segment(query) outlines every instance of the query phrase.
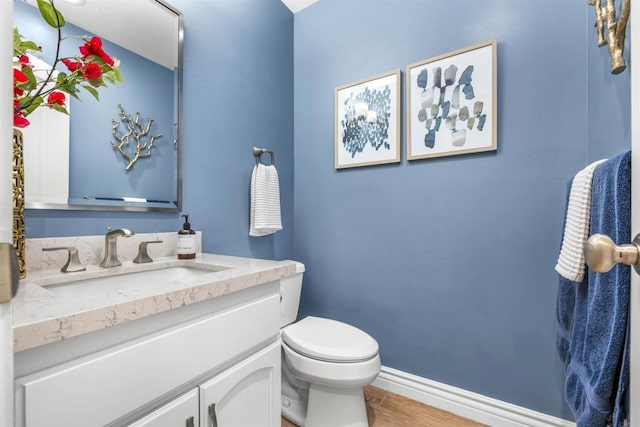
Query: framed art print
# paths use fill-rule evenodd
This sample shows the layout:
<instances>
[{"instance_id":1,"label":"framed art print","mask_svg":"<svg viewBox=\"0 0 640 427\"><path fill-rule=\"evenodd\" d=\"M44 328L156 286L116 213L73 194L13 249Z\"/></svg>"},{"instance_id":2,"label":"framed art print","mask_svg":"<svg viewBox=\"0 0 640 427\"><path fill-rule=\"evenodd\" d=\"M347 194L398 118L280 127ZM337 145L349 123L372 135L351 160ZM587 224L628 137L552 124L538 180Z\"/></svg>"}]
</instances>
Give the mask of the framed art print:
<instances>
[{"instance_id":1,"label":"framed art print","mask_svg":"<svg viewBox=\"0 0 640 427\"><path fill-rule=\"evenodd\" d=\"M407 66L406 101L407 133L407 159L411 160L497 150L497 75L497 42L494 40L467 47Z\"/></svg>"},{"instance_id":2,"label":"framed art print","mask_svg":"<svg viewBox=\"0 0 640 427\"><path fill-rule=\"evenodd\" d=\"M334 164L336 169L400 162L400 69L378 75L338 87L335 91L335 133Z\"/></svg>"}]
</instances>

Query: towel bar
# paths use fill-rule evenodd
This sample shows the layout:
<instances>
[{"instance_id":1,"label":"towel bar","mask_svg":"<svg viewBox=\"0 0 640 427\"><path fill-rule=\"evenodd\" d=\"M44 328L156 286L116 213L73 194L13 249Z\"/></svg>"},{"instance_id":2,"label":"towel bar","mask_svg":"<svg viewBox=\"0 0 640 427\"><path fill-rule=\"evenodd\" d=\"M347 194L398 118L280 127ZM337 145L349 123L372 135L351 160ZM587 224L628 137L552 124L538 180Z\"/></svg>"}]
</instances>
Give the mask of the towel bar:
<instances>
[{"instance_id":1,"label":"towel bar","mask_svg":"<svg viewBox=\"0 0 640 427\"><path fill-rule=\"evenodd\" d=\"M253 147L253 154L255 158L256 165L258 165L259 164L260 156L265 153L270 154L271 165L274 165L274 156L275 158L273 151L263 148Z\"/></svg>"}]
</instances>

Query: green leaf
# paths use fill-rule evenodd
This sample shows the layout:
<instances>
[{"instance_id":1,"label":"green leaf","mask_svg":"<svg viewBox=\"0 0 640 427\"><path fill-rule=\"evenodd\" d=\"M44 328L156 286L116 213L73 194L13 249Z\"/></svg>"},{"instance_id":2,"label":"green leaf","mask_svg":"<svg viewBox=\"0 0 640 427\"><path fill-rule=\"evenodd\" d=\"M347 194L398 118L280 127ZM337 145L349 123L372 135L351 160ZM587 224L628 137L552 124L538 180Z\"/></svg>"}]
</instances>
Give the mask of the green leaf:
<instances>
[{"instance_id":1,"label":"green leaf","mask_svg":"<svg viewBox=\"0 0 640 427\"><path fill-rule=\"evenodd\" d=\"M110 83L113 84L122 83L122 73L121 73L119 68L112 68L112 69L102 74L102 77Z\"/></svg>"},{"instance_id":2,"label":"green leaf","mask_svg":"<svg viewBox=\"0 0 640 427\"><path fill-rule=\"evenodd\" d=\"M110 83L115 85L116 84L120 82L122 82L122 77L119 69L112 69L112 70L102 75L104 79L105 79Z\"/></svg>"},{"instance_id":3,"label":"green leaf","mask_svg":"<svg viewBox=\"0 0 640 427\"><path fill-rule=\"evenodd\" d=\"M62 15L51 3L44 0L37 0L38 9L39 9L42 16L47 23L54 28L58 28L62 27L66 24Z\"/></svg>"},{"instance_id":4,"label":"green leaf","mask_svg":"<svg viewBox=\"0 0 640 427\"><path fill-rule=\"evenodd\" d=\"M29 79L28 82L25 82L17 86L22 89L29 91L35 88L37 84L37 81L32 69L29 67L24 67L22 70L23 74Z\"/></svg>"},{"instance_id":5,"label":"green leaf","mask_svg":"<svg viewBox=\"0 0 640 427\"><path fill-rule=\"evenodd\" d=\"M112 71L112 73L110 73L113 78L114 81L119 82L123 82L123 78L121 72L119 68L114 68Z\"/></svg>"},{"instance_id":6,"label":"green leaf","mask_svg":"<svg viewBox=\"0 0 640 427\"><path fill-rule=\"evenodd\" d=\"M39 97L33 99L32 103L24 110L26 115L30 114L43 103L43 100L41 96L37 96Z\"/></svg>"},{"instance_id":7,"label":"green leaf","mask_svg":"<svg viewBox=\"0 0 640 427\"><path fill-rule=\"evenodd\" d=\"M69 114L67 110L63 105L57 104L47 104L48 106L56 111L63 113L68 115Z\"/></svg>"},{"instance_id":8,"label":"green leaf","mask_svg":"<svg viewBox=\"0 0 640 427\"><path fill-rule=\"evenodd\" d=\"M77 94L78 90L68 90L67 88L63 87L59 87L58 89L68 94L74 98L78 100L80 100L80 99Z\"/></svg>"},{"instance_id":9,"label":"green leaf","mask_svg":"<svg viewBox=\"0 0 640 427\"><path fill-rule=\"evenodd\" d=\"M67 77L67 74L63 72L59 72L57 76L57 82L61 84L62 84Z\"/></svg>"},{"instance_id":10,"label":"green leaf","mask_svg":"<svg viewBox=\"0 0 640 427\"><path fill-rule=\"evenodd\" d=\"M14 51L17 50L22 42L22 39L17 27L14 27L13 36L13 47Z\"/></svg>"},{"instance_id":11,"label":"green leaf","mask_svg":"<svg viewBox=\"0 0 640 427\"><path fill-rule=\"evenodd\" d=\"M34 42L27 40L23 40L22 35L19 33L17 28L14 28L13 44L13 48L14 56L16 57L29 52L30 51L36 51L36 52L40 51L39 46Z\"/></svg>"},{"instance_id":12,"label":"green leaf","mask_svg":"<svg viewBox=\"0 0 640 427\"><path fill-rule=\"evenodd\" d=\"M97 101L100 101L98 91L93 87L89 85L81 85L81 87L88 91Z\"/></svg>"},{"instance_id":13,"label":"green leaf","mask_svg":"<svg viewBox=\"0 0 640 427\"><path fill-rule=\"evenodd\" d=\"M99 77L91 80L87 80L89 84L95 88L102 87L106 87L106 85L103 80L102 76Z\"/></svg>"},{"instance_id":14,"label":"green leaf","mask_svg":"<svg viewBox=\"0 0 640 427\"><path fill-rule=\"evenodd\" d=\"M27 51L40 51L40 47L34 42L30 41L22 41L20 45L21 50L26 52Z\"/></svg>"},{"instance_id":15,"label":"green leaf","mask_svg":"<svg viewBox=\"0 0 640 427\"><path fill-rule=\"evenodd\" d=\"M85 59L86 62L92 62L97 64L101 66L101 68L106 65L107 65L101 58L95 55L88 55Z\"/></svg>"},{"instance_id":16,"label":"green leaf","mask_svg":"<svg viewBox=\"0 0 640 427\"><path fill-rule=\"evenodd\" d=\"M64 83L66 84L56 86L56 89L64 92L68 94L77 98L76 94L79 93L79 89L75 88L75 83Z\"/></svg>"}]
</instances>

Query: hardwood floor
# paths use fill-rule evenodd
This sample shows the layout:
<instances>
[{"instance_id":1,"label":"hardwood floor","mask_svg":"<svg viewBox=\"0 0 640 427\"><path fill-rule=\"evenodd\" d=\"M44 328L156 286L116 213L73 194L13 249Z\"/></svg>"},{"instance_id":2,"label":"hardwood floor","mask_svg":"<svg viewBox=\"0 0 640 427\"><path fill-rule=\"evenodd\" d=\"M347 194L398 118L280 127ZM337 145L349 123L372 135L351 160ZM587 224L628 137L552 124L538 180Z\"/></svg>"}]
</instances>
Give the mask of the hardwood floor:
<instances>
[{"instance_id":1,"label":"hardwood floor","mask_svg":"<svg viewBox=\"0 0 640 427\"><path fill-rule=\"evenodd\" d=\"M368 385L365 389L365 399L370 427L475 427L483 425L460 417L445 411L428 406L402 396ZM281 427L297 427L296 425L283 418Z\"/></svg>"}]
</instances>

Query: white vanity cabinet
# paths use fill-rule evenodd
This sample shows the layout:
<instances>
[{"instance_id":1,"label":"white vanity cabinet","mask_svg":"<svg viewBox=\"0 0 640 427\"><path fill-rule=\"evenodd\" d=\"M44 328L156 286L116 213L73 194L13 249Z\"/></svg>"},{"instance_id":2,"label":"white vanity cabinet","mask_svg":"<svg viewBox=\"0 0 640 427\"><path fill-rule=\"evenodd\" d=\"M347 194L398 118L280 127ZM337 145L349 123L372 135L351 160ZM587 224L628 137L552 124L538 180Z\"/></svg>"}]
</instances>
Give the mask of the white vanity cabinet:
<instances>
[{"instance_id":1,"label":"white vanity cabinet","mask_svg":"<svg viewBox=\"0 0 640 427\"><path fill-rule=\"evenodd\" d=\"M16 353L16 427L96 427L101 426L206 427L278 427L280 423L280 403L279 282L275 281L247 289L94 332L72 339Z\"/></svg>"},{"instance_id":2,"label":"white vanity cabinet","mask_svg":"<svg viewBox=\"0 0 640 427\"><path fill-rule=\"evenodd\" d=\"M126 427L277 427L281 424L279 409L280 389L279 385L280 379L278 372L281 353L280 344L277 342L270 345L181 396Z\"/></svg>"}]
</instances>

